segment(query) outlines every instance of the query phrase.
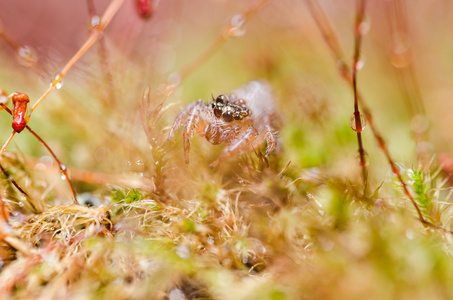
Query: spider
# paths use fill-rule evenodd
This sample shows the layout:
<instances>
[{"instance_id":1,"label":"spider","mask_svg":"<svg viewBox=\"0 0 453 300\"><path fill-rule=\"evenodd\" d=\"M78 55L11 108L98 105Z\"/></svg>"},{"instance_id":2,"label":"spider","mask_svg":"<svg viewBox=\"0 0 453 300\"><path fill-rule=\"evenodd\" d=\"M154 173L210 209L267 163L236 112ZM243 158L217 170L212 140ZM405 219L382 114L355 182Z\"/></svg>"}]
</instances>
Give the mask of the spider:
<instances>
[{"instance_id":1,"label":"spider","mask_svg":"<svg viewBox=\"0 0 453 300\"><path fill-rule=\"evenodd\" d=\"M244 85L229 95L221 94L210 104L206 105L201 99L188 105L176 118L168 136L168 140L172 139L176 130L183 125L183 140L185 160L189 164L190 139L194 131L206 138L206 140L215 145L224 142L227 146L222 155L209 166L213 168L228 157L247 150L253 150L260 146L266 141L267 145L264 157L268 157L277 146L277 133L276 129L279 119L275 106L275 102L271 86L266 81L253 81Z\"/></svg>"}]
</instances>

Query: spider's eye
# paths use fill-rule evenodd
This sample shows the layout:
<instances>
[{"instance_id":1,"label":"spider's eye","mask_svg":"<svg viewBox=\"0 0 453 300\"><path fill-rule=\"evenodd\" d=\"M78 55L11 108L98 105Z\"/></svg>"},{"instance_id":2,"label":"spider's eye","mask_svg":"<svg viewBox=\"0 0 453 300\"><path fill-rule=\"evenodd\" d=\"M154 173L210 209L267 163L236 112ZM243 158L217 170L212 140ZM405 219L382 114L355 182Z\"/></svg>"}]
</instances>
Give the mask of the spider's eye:
<instances>
[{"instance_id":1,"label":"spider's eye","mask_svg":"<svg viewBox=\"0 0 453 300\"><path fill-rule=\"evenodd\" d=\"M226 112L221 116L223 116L223 120L226 122L231 122L233 120L233 116L231 112Z\"/></svg>"},{"instance_id":2,"label":"spider's eye","mask_svg":"<svg viewBox=\"0 0 453 300\"><path fill-rule=\"evenodd\" d=\"M219 95L216 99L216 103L222 103L222 104L228 101L228 97L225 95Z\"/></svg>"},{"instance_id":3,"label":"spider's eye","mask_svg":"<svg viewBox=\"0 0 453 300\"><path fill-rule=\"evenodd\" d=\"M215 117L219 118L222 114L222 109L223 108L219 107L216 106L213 111L214 111L214 113Z\"/></svg>"},{"instance_id":4,"label":"spider's eye","mask_svg":"<svg viewBox=\"0 0 453 300\"><path fill-rule=\"evenodd\" d=\"M243 118L243 116L241 114L237 113L234 114L234 119L237 120L242 120Z\"/></svg>"}]
</instances>

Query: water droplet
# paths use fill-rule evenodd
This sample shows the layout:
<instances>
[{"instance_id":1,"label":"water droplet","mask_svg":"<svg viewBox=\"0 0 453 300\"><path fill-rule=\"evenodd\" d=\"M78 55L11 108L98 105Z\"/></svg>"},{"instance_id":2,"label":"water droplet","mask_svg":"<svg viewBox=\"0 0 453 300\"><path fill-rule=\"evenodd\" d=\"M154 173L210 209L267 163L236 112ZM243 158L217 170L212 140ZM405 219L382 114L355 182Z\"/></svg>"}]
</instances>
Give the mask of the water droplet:
<instances>
[{"instance_id":1,"label":"water droplet","mask_svg":"<svg viewBox=\"0 0 453 300\"><path fill-rule=\"evenodd\" d=\"M354 68L356 72L360 70L364 67L365 61L363 57L359 58L356 62L355 61Z\"/></svg>"},{"instance_id":2,"label":"water droplet","mask_svg":"<svg viewBox=\"0 0 453 300\"><path fill-rule=\"evenodd\" d=\"M60 74L56 75L54 80L50 83L50 86L55 86L56 89L61 89L63 85L63 81L60 75L58 75Z\"/></svg>"},{"instance_id":3,"label":"water droplet","mask_svg":"<svg viewBox=\"0 0 453 300\"><path fill-rule=\"evenodd\" d=\"M36 51L31 47L27 45L24 45L17 50L17 57L20 64L27 67L32 67L37 63L38 59L38 57Z\"/></svg>"},{"instance_id":4,"label":"water droplet","mask_svg":"<svg viewBox=\"0 0 453 300\"><path fill-rule=\"evenodd\" d=\"M423 133L427 131L429 126L429 122L428 118L424 115L422 114L418 114L413 117L411 121L411 129L412 129L414 133L419 134Z\"/></svg>"},{"instance_id":5,"label":"water droplet","mask_svg":"<svg viewBox=\"0 0 453 300\"><path fill-rule=\"evenodd\" d=\"M138 160L137 159L136 164L140 166L144 165L144 162L142 160Z\"/></svg>"},{"instance_id":6,"label":"water droplet","mask_svg":"<svg viewBox=\"0 0 453 300\"><path fill-rule=\"evenodd\" d=\"M360 125L358 126L361 126L358 130L356 126L357 124L355 116L355 113L351 116L349 124L352 129L357 132L360 132L364 130L366 126L366 120L363 116L363 115L359 113L360 118Z\"/></svg>"},{"instance_id":7,"label":"water droplet","mask_svg":"<svg viewBox=\"0 0 453 300\"><path fill-rule=\"evenodd\" d=\"M127 164L126 162L127 166L131 166L132 164L132 162L131 161L127 161Z\"/></svg>"},{"instance_id":8,"label":"water droplet","mask_svg":"<svg viewBox=\"0 0 453 300\"><path fill-rule=\"evenodd\" d=\"M244 35L246 31L245 28L245 16L241 14L237 14L232 17L230 23L232 27L230 28L229 32L228 32L230 36L236 36L236 37Z\"/></svg>"},{"instance_id":9,"label":"water droplet","mask_svg":"<svg viewBox=\"0 0 453 300\"><path fill-rule=\"evenodd\" d=\"M178 246L176 250L176 254L181 258L185 259L189 258L190 254L190 251L188 247L182 244Z\"/></svg>"},{"instance_id":10,"label":"water droplet","mask_svg":"<svg viewBox=\"0 0 453 300\"><path fill-rule=\"evenodd\" d=\"M335 242L327 238L323 237L319 237L318 239L325 252L328 252L334 248Z\"/></svg>"},{"instance_id":11,"label":"water droplet","mask_svg":"<svg viewBox=\"0 0 453 300\"><path fill-rule=\"evenodd\" d=\"M98 16L96 15L92 17L90 21L90 24L92 28L97 28L100 24L101 18Z\"/></svg>"},{"instance_id":12,"label":"water droplet","mask_svg":"<svg viewBox=\"0 0 453 300\"><path fill-rule=\"evenodd\" d=\"M406 235L405 233L406 237L410 240L413 240L415 238L415 234L412 230L408 229L407 231L406 229Z\"/></svg>"},{"instance_id":13,"label":"water droplet","mask_svg":"<svg viewBox=\"0 0 453 300\"><path fill-rule=\"evenodd\" d=\"M156 160L155 165L159 165L159 163L161 162L157 161Z\"/></svg>"},{"instance_id":14,"label":"water droplet","mask_svg":"<svg viewBox=\"0 0 453 300\"><path fill-rule=\"evenodd\" d=\"M363 35L367 34L369 32L371 25L370 27L370 22L368 18L365 16L362 21L362 22L357 25L356 29L358 34Z\"/></svg>"},{"instance_id":15,"label":"water droplet","mask_svg":"<svg viewBox=\"0 0 453 300\"><path fill-rule=\"evenodd\" d=\"M209 236L207 240L207 242L209 245L213 245L215 241L213 236Z\"/></svg>"},{"instance_id":16,"label":"water droplet","mask_svg":"<svg viewBox=\"0 0 453 300\"><path fill-rule=\"evenodd\" d=\"M47 164L52 164L53 162L52 158L49 156L43 156L40 158L40 162Z\"/></svg>"},{"instance_id":17,"label":"water droplet","mask_svg":"<svg viewBox=\"0 0 453 300\"><path fill-rule=\"evenodd\" d=\"M180 84L182 77L181 79L181 74L177 72L172 72L168 77L167 82L171 85L177 86ZM154 138L153 139L154 141Z\"/></svg>"},{"instance_id":18,"label":"water droplet","mask_svg":"<svg viewBox=\"0 0 453 300\"><path fill-rule=\"evenodd\" d=\"M64 164L60 164L61 171L62 170L66 170L67 169L65 165Z\"/></svg>"},{"instance_id":19,"label":"water droplet","mask_svg":"<svg viewBox=\"0 0 453 300\"><path fill-rule=\"evenodd\" d=\"M11 223L16 223L14 224L20 225L24 223L25 219L25 215L22 213L18 211L14 211L10 213L10 215L9 219Z\"/></svg>"},{"instance_id":20,"label":"water droplet","mask_svg":"<svg viewBox=\"0 0 453 300\"><path fill-rule=\"evenodd\" d=\"M349 80L351 75L350 72L349 66L347 64L343 59L339 59L337 62L337 65L340 73L343 79L344 78L348 80Z\"/></svg>"},{"instance_id":21,"label":"water droplet","mask_svg":"<svg viewBox=\"0 0 453 300\"><path fill-rule=\"evenodd\" d=\"M183 292L179 289L175 288L176 289L171 290L169 294L169 300L185 300L186 298Z\"/></svg>"},{"instance_id":22,"label":"water droplet","mask_svg":"<svg viewBox=\"0 0 453 300\"><path fill-rule=\"evenodd\" d=\"M61 177L62 180L66 180L66 175L62 174Z\"/></svg>"},{"instance_id":23,"label":"water droplet","mask_svg":"<svg viewBox=\"0 0 453 300\"><path fill-rule=\"evenodd\" d=\"M356 155L358 156L356 157L358 165L364 167L362 166L367 167L369 165L368 154L369 153L364 152L364 165L363 165L360 157L360 153Z\"/></svg>"},{"instance_id":24,"label":"water droplet","mask_svg":"<svg viewBox=\"0 0 453 300\"><path fill-rule=\"evenodd\" d=\"M396 176L401 175L405 173L405 167L400 163L396 163L396 162L390 165L390 171Z\"/></svg>"},{"instance_id":25,"label":"water droplet","mask_svg":"<svg viewBox=\"0 0 453 300\"><path fill-rule=\"evenodd\" d=\"M21 201L19 202L18 203L19 207L24 207L24 203Z\"/></svg>"},{"instance_id":26,"label":"water droplet","mask_svg":"<svg viewBox=\"0 0 453 300\"><path fill-rule=\"evenodd\" d=\"M6 105L8 104L9 100L9 99L6 95L0 94L0 103Z\"/></svg>"}]
</instances>

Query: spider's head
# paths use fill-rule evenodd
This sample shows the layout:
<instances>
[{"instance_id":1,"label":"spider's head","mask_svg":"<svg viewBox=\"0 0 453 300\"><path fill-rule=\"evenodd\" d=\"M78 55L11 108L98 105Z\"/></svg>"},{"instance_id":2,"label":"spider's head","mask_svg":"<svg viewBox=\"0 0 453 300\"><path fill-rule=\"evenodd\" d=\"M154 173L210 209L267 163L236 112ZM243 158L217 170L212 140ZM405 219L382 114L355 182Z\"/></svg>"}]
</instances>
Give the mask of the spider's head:
<instances>
[{"instance_id":1,"label":"spider's head","mask_svg":"<svg viewBox=\"0 0 453 300\"><path fill-rule=\"evenodd\" d=\"M249 113L248 109L246 109L244 105L239 105L234 103L230 101L228 95L219 95L211 105L213 111L216 118L222 118L226 122L231 122L234 120L241 120L250 114Z\"/></svg>"}]
</instances>

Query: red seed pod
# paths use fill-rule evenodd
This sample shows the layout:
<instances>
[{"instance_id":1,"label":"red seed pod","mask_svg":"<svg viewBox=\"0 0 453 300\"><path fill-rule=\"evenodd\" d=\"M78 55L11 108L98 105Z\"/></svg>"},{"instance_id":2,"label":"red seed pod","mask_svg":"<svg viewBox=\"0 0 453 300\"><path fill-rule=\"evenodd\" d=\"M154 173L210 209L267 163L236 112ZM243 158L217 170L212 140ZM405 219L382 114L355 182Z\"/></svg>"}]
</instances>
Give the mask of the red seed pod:
<instances>
[{"instance_id":1,"label":"red seed pod","mask_svg":"<svg viewBox=\"0 0 453 300\"><path fill-rule=\"evenodd\" d=\"M142 18L146 19L152 16L154 8L153 7L153 0L136 0L136 4L139 16Z\"/></svg>"},{"instance_id":2,"label":"red seed pod","mask_svg":"<svg viewBox=\"0 0 453 300\"><path fill-rule=\"evenodd\" d=\"M28 120L25 116L27 108L27 106L30 101L28 95L22 93L16 92L12 95L13 109L13 119L12 126L14 130L18 133L19 133L24 129L26 125Z\"/></svg>"}]
</instances>

